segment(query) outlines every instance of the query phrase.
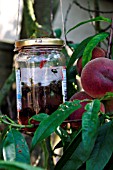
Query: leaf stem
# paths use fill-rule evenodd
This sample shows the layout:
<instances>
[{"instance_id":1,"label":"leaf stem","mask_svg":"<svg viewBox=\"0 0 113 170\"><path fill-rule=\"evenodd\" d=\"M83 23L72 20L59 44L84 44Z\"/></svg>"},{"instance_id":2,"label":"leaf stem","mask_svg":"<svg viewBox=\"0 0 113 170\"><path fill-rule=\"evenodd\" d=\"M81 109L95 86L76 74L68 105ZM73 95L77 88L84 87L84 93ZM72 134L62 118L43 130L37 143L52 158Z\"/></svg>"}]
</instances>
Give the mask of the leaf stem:
<instances>
[{"instance_id":1,"label":"leaf stem","mask_svg":"<svg viewBox=\"0 0 113 170\"><path fill-rule=\"evenodd\" d=\"M21 125L16 123L12 121L13 122L8 122L7 120L2 118L1 121L3 123L7 125L9 125L13 127L20 128L33 128L35 126L33 124L27 125ZM9 117L9 119L10 119L10 118Z\"/></svg>"},{"instance_id":2,"label":"leaf stem","mask_svg":"<svg viewBox=\"0 0 113 170\"><path fill-rule=\"evenodd\" d=\"M48 156L48 168L47 166L48 170L54 170L53 156L53 153L50 142L50 135L47 139L46 137L46 144L49 155Z\"/></svg>"},{"instance_id":3,"label":"leaf stem","mask_svg":"<svg viewBox=\"0 0 113 170\"><path fill-rule=\"evenodd\" d=\"M44 168L46 169L48 164L48 160L49 154L47 149L46 142L44 139L41 143L42 148L44 152Z\"/></svg>"},{"instance_id":4,"label":"leaf stem","mask_svg":"<svg viewBox=\"0 0 113 170\"><path fill-rule=\"evenodd\" d=\"M15 122L6 115L3 117L6 118L10 123L15 124Z\"/></svg>"}]
</instances>

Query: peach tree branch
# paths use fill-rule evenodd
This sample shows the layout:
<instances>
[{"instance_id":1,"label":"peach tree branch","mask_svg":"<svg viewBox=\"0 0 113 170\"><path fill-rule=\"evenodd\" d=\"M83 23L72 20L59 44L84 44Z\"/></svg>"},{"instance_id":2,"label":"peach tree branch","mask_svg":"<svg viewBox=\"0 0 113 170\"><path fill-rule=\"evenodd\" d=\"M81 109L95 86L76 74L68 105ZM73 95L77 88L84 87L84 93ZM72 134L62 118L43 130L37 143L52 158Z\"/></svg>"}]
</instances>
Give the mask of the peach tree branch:
<instances>
[{"instance_id":1,"label":"peach tree branch","mask_svg":"<svg viewBox=\"0 0 113 170\"><path fill-rule=\"evenodd\" d=\"M99 11L99 12L104 14L105 13L113 13L113 11L107 11L95 10L87 8L83 6L79 3L78 4L77 0L74 0L74 4L78 6L80 8L86 11L90 12L94 12L94 13Z\"/></svg>"}]
</instances>

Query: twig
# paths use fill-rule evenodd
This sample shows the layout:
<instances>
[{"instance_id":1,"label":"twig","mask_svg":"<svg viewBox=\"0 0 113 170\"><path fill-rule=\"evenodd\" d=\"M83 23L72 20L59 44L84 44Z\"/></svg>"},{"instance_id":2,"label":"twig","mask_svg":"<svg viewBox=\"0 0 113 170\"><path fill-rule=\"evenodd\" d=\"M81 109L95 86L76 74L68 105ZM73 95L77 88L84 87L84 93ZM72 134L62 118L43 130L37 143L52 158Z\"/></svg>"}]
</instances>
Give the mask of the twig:
<instances>
[{"instance_id":1,"label":"twig","mask_svg":"<svg viewBox=\"0 0 113 170\"><path fill-rule=\"evenodd\" d=\"M94 17L91 15L91 11L89 11L88 11L90 19L91 19ZM88 5L88 9L90 10L90 0L88 0L87 3ZM95 31L95 27L94 22L91 22L92 25Z\"/></svg>"},{"instance_id":2,"label":"twig","mask_svg":"<svg viewBox=\"0 0 113 170\"><path fill-rule=\"evenodd\" d=\"M94 18L93 17L91 14L91 13L92 12L88 11L90 19ZM87 0L88 8L90 10L90 2L91 1ZM93 21L92 24L94 27Z\"/></svg>"},{"instance_id":3,"label":"twig","mask_svg":"<svg viewBox=\"0 0 113 170\"><path fill-rule=\"evenodd\" d=\"M71 9L74 1L71 2L73 3L70 3L65 16L64 23L64 30L65 36L65 40L67 43L66 30L66 25L68 16Z\"/></svg>"},{"instance_id":4,"label":"twig","mask_svg":"<svg viewBox=\"0 0 113 170\"><path fill-rule=\"evenodd\" d=\"M41 143L42 148L44 153L44 158L43 165L44 169L47 169L48 165L48 160L49 154L47 148L46 140L43 140Z\"/></svg>"},{"instance_id":5,"label":"twig","mask_svg":"<svg viewBox=\"0 0 113 170\"><path fill-rule=\"evenodd\" d=\"M53 0L50 0L50 26L51 32L51 36L54 37L53 28L52 29L53 16Z\"/></svg>"},{"instance_id":6,"label":"twig","mask_svg":"<svg viewBox=\"0 0 113 170\"><path fill-rule=\"evenodd\" d=\"M95 14L94 12L95 18L99 16L100 14L99 5L98 0L94 0L94 4ZM100 32L100 22L95 22L95 31L96 33Z\"/></svg>"},{"instance_id":7,"label":"twig","mask_svg":"<svg viewBox=\"0 0 113 170\"><path fill-rule=\"evenodd\" d=\"M105 11L97 10L89 9L85 7L84 7L80 4L76 1L78 0L74 0L74 4L75 4L80 8L86 11L93 12L94 12L94 13L99 11L101 13L113 13L113 11Z\"/></svg>"},{"instance_id":8,"label":"twig","mask_svg":"<svg viewBox=\"0 0 113 170\"><path fill-rule=\"evenodd\" d=\"M0 122L1 122L7 125L9 125L16 128L33 128L34 126L33 124L30 124L30 125L20 125L20 124L18 124L12 121L10 118L8 118L7 116L2 116L0 117ZM11 120L11 121L10 120ZM10 122L9 122L10 121Z\"/></svg>"},{"instance_id":9,"label":"twig","mask_svg":"<svg viewBox=\"0 0 113 170\"><path fill-rule=\"evenodd\" d=\"M110 59L111 59L111 52L112 46L113 32L113 18L112 16L112 21L110 30L110 34L108 43L107 56L106 57Z\"/></svg>"},{"instance_id":10,"label":"twig","mask_svg":"<svg viewBox=\"0 0 113 170\"><path fill-rule=\"evenodd\" d=\"M49 136L46 140L46 144L49 155L48 160L48 170L54 170L53 156L53 153L50 142L50 138Z\"/></svg>"},{"instance_id":11,"label":"twig","mask_svg":"<svg viewBox=\"0 0 113 170\"><path fill-rule=\"evenodd\" d=\"M108 30L111 26L112 25L109 25L105 28L100 30L100 32L104 32Z\"/></svg>"}]
</instances>

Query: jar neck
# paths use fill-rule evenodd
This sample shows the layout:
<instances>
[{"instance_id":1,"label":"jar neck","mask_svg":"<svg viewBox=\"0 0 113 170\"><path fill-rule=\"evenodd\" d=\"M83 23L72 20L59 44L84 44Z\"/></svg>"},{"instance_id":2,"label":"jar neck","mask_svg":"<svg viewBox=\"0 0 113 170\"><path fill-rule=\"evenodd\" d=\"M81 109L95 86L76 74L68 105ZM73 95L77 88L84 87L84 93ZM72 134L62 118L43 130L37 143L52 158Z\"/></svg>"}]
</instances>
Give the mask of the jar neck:
<instances>
[{"instance_id":1,"label":"jar neck","mask_svg":"<svg viewBox=\"0 0 113 170\"><path fill-rule=\"evenodd\" d=\"M25 46L20 49L17 50L20 52L24 52L29 51L33 52L38 51L44 51L48 50L46 51L50 50L51 51L52 50L61 51L63 47L61 46L55 46L57 45L54 46L50 45L52 46L48 45L50 46L44 46L40 45L42 46Z\"/></svg>"}]
</instances>

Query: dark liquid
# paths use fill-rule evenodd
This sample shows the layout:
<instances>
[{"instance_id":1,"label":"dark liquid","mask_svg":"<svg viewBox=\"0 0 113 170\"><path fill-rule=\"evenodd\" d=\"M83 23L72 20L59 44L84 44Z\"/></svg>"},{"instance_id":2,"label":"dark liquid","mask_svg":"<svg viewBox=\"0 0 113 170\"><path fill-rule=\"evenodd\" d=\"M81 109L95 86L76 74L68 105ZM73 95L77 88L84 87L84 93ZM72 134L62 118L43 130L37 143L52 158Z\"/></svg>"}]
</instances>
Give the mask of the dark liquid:
<instances>
[{"instance_id":1,"label":"dark liquid","mask_svg":"<svg viewBox=\"0 0 113 170\"><path fill-rule=\"evenodd\" d=\"M22 108L18 114L18 121L20 124L24 124L24 125L28 124L28 122L29 118L36 114L43 113L52 114L58 107L63 101L62 90L62 81L61 80L57 81L53 81L47 86L42 86L41 83L36 84L35 86L33 83L31 87L28 86L24 83L22 83ZM35 121L32 123L37 124L39 123Z\"/></svg>"}]
</instances>

